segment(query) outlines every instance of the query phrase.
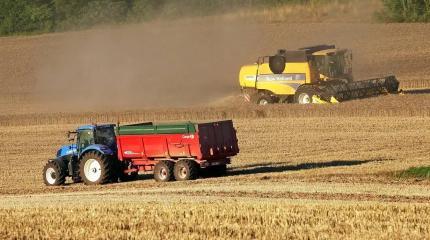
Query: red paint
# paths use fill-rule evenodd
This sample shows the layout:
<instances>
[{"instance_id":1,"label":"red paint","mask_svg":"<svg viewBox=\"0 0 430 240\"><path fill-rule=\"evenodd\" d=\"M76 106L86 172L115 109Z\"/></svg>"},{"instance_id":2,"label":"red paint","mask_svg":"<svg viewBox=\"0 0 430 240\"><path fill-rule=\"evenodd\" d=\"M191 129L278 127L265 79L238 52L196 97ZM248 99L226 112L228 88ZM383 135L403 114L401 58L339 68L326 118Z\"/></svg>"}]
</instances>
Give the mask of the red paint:
<instances>
[{"instance_id":1,"label":"red paint","mask_svg":"<svg viewBox=\"0 0 430 240\"><path fill-rule=\"evenodd\" d=\"M134 171L149 171L153 170L153 166L160 160L194 159L203 167L221 164L230 164L229 158L238 154L239 150L236 134L232 121L214 122L213 123L199 124L197 133L191 134L161 134L139 135L125 135L117 136L118 158L122 161L126 161L131 163Z\"/></svg>"}]
</instances>

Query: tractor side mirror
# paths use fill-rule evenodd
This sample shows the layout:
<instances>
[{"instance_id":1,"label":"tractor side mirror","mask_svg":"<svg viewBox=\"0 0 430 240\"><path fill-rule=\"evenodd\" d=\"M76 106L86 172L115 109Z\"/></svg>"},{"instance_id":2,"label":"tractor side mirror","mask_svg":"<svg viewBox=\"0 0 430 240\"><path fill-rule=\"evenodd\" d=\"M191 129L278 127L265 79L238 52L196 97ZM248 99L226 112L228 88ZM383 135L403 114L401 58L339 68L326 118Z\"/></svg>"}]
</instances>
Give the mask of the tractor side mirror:
<instances>
[{"instance_id":1,"label":"tractor side mirror","mask_svg":"<svg viewBox=\"0 0 430 240\"><path fill-rule=\"evenodd\" d=\"M286 67L286 60L284 56L276 55L274 56L270 56L269 59L269 66L271 71L275 74L282 74L284 71Z\"/></svg>"}]
</instances>

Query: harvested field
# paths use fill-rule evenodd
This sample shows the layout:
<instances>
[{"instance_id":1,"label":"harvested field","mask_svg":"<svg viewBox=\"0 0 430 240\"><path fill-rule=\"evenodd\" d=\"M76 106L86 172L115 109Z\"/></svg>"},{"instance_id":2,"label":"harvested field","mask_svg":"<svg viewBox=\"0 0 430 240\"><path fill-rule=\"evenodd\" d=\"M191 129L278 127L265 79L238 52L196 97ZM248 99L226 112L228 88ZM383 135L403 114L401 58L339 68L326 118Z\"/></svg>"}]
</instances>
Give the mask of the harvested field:
<instances>
[{"instance_id":1,"label":"harvested field","mask_svg":"<svg viewBox=\"0 0 430 240\"><path fill-rule=\"evenodd\" d=\"M285 9L281 9L260 24L231 16L163 22L27 37L0 38L0 220L0 239L47 238L133 238L156 239L165 238L190 239L427 239L430 235L430 180L401 177L396 173L411 167L430 165L430 41L430 24L370 24L369 16L351 21L297 22L278 22ZM48 158L52 158L60 145L67 144L66 132L87 123L190 120L201 121L232 118L235 122L241 151L233 160L226 177L208 177L186 182L156 183L149 174L139 176L139 181L96 186L77 184L50 188L43 186L42 169ZM272 53L278 48L294 48L317 43L333 43L354 50L354 71L357 79L394 73L400 81L405 95L390 95L332 105L302 106L291 104L260 107L243 103L238 91L237 72L242 64L251 63L258 56ZM266 18L268 13L247 12L242 14Z\"/></svg>"},{"instance_id":2,"label":"harvested field","mask_svg":"<svg viewBox=\"0 0 430 240\"><path fill-rule=\"evenodd\" d=\"M7 238L30 236L37 237L54 237L61 233L64 237L97 236L104 238L132 236L136 237L159 238L163 236L182 238L199 239L203 236L211 238L255 238L262 239L285 238L359 238L376 235L386 239L410 237L425 238L429 235L428 218L424 217L430 210L430 186L428 180L414 181L394 176L395 172L409 167L427 164L430 151L430 117L352 117L344 118L326 117L322 118L271 118L235 120L241 147L241 154L235 158L227 176L218 178L205 178L190 182L156 183L150 176L142 175L137 182L112 184L103 186L87 186L79 184L55 188L45 188L41 179L41 169L47 158L51 157L59 145L65 143L65 131L74 128L75 124L19 126L0 127L0 149L2 149L0 171L0 215L2 219L0 235ZM387 229L382 235L379 229ZM17 229L26 226L21 232Z\"/></svg>"}]
</instances>

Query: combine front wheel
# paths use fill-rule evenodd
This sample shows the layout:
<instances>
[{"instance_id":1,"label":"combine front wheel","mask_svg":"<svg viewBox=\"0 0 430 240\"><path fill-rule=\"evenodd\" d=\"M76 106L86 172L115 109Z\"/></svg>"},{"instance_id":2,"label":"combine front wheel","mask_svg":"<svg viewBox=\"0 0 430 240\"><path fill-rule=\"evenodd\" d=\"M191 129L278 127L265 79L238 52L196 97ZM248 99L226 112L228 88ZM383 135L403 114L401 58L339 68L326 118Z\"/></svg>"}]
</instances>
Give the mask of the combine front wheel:
<instances>
[{"instance_id":1,"label":"combine front wheel","mask_svg":"<svg viewBox=\"0 0 430 240\"><path fill-rule=\"evenodd\" d=\"M298 88L295 94L295 102L299 104L309 104L313 103L313 96L316 95L316 91L312 87L306 86L305 86Z\"/></svg>"}]
</instances>

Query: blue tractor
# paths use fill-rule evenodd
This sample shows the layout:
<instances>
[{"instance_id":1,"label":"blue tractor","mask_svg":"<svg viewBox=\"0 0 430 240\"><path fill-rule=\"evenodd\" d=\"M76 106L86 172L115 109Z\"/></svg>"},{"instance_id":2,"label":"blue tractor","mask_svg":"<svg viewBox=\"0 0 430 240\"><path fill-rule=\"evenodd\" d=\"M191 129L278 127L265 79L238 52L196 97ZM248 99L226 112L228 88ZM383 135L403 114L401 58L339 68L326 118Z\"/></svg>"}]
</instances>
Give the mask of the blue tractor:
<instances>
[{"instance_id":1,"label":"blue tractor","mask_svg":"<svg viewBox=\"0 0 430 240\"><path fill-rule=\"evenodd\" d=\"M66 177L72 177L73 182L83 182L88 185L109 183L117 181L119 177L125 178L126 176L119 176L121 171L122 167L117 159L117 150L115 128L114 124L106 125L87 125L79 127L76 131L68 133L68 137L72 144L63 146L58 150L56 158L48 161L43 170L43 176L45 184L49 186L56 186L65 184Z\"/></svg>"}]
</instances>

